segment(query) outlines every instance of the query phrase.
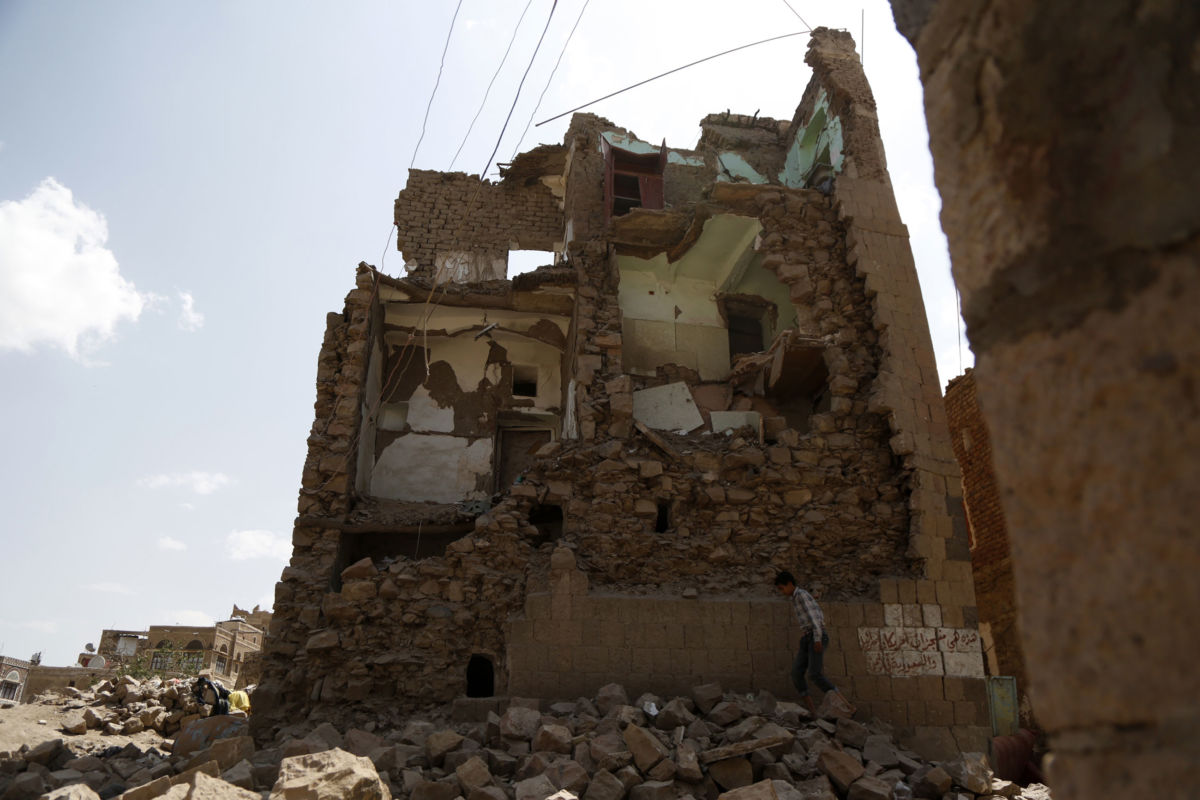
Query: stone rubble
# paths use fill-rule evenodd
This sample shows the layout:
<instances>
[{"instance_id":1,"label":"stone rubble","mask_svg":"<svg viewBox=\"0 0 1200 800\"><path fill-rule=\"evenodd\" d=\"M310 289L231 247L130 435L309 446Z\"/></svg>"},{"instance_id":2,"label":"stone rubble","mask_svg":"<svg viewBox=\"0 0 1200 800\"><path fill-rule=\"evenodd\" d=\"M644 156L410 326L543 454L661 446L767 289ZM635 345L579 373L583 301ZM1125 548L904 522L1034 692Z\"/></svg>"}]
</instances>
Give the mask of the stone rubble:
<instances>
[{"instance_id":1,"label":"stone rubble","mask_svg":"<svg viewBox=\"0 0 1200 800\"><path fill-rule=\"evenodd\" d=\"M814 719L797 704L777 700L765 691L756 696L725 693L712 684L696 687L691 696L666 699L646 694L630 702L622 686L604 686L594 698L554 704L545 710L534 699L465 699L385 731L373 723L343 732L329 723L299 722L288 727L266 748L245 735L245 719L230 716L202 717L208 707L187 707L187 689L128 678L72 694L65 704L80 706L80 719L95 717L119 728L145 711L188 711L174 721L179 735L157 747L123 746L78 753L71 745L71 734L0 755L0 800L92 800L96 798L196 800L334 800L775 800L887 800L910 797L931 800L1051 800L1048 788L1037 784L1025 787L994 778L982 753L966 753L950 761L930 763L897 744L888 725L875 719L865 725L831 710ZM145 707L120 718L116 710L139 704Z\"/></svg>"}]
</instances>

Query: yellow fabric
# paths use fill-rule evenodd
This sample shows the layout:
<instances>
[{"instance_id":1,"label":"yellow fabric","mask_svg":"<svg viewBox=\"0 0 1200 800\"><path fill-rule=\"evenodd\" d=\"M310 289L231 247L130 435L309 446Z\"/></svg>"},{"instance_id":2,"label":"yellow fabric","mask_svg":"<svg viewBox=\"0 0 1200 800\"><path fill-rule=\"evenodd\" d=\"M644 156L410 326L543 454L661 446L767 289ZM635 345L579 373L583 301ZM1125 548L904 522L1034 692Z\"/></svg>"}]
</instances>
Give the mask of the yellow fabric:
<instances>
[{"instance_id":1,"label":"yellow fabric","mask_svg":"<svg viewBox=\"0 0 1200 800\"><path fill-rule=\"evenodd\" d=\"M249 712L251 707L249 695L244 691L239 690L230 693L228 700L231 710L237 710Z\"/></svg>"}]
</instances>

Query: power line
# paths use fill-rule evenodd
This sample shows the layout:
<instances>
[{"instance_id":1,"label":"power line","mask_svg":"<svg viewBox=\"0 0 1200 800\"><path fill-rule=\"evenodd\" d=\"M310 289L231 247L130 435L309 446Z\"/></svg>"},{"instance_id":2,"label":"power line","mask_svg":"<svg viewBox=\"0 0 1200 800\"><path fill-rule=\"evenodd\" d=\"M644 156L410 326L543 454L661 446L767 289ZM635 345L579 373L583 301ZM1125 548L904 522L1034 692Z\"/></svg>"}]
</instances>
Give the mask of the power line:
<instances>
[{"instance_id":1,"label":"power line","mask_svg":"<svg viewBox=\"0 0 1200 800\"><path fill-rule=\"evenodd\" d=\"M437 75L435 80L435 84L429 98L422 124L421 131L410 161L409 170L413 168L419 149L424 137L431 108L438 89L444 68L445 59L462 2L462 0L458 0L445 41ZM392 236L396 229L394 221L390 228L380 260L380 267L384 267L387 252L390 246Z\"/></svg>"},{"instance_id":2,"label":"power line","mask_svg":"<svg viewBox=\"0 0 1200 800\"><path fill-rule=\"evenodd\" d=\"M485 105L491 89L502 69L511 51L520 27L533 1L527 0L524 8L513 31L512 35L502 58L488 85L479 107L450 164L451 172L456 161L467 141Z\"/></svg>"},{"instance_id":3,"label":"power line","mask_svg":"<svg viewBox=\"0 0 1200 800\"><path fill-rule=\"evenodd\" d=\"M736 47L684 65L639 82L596 99L537 123L536 126L540 126L630 90L690 67L728 54L759 45L782 39L811 33L811 29L777 36Z\"/></svg>"},{"instance_id":4,"label":"power line","mask_svg":"<svg viewBox=\"0 0 1200 800\"><path fill-rule=\"evenodd\" d=\"M784 4L801 22L807 28L811 30L811 26L804 19L787 0L781 0Z\"/></svg>"},{"instance_id":5,"label":"power line","mask_svg":"<svg viewBox=\"0 0 1200 800\"><path fill-rule=\"evenodd\" d=\"M541 46L554 14L558 0L554 0L545 25L529 62L518 86L517 91L495 146L485 166L480 172L480 179L481 183L485 180L485 176L497 152L519 98L524 83Z\"/></svg>"},{"instance_id":6,"label":"power line","mask_svg":"<svg viewBox=\"0 0 1200 800\"><path fill-rule=\"evenodd\" d=\"M591 0L585 0L578 16L561 50L553 68L530 116L519 140L514 148L510 161L514 160L537 113L560 64L564 54Z\"/></svg>"},{"instance_id":7,"label":"power line","mask_svg":"<svg viewBox=\"0 0 1200 800\"><path fill-rule=\"evenodd\" d=\"M446 55L458 14L462 4L462 0L458 1L445 42L436 80L428 102L422 125L421 133L414 150L409 169L413 168L418 151L426 131L426 126L432 104L442 77Z\"/></svg>"}]
</instances>

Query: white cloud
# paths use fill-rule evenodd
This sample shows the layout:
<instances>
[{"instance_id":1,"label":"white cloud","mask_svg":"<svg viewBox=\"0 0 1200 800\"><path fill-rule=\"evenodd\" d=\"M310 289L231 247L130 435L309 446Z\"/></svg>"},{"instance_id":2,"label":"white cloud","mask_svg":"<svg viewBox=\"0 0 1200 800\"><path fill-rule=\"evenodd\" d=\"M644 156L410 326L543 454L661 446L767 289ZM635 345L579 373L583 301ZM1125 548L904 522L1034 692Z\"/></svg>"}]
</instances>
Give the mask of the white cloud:
<instances>
[{"instance_id":1,"label":"white cloud","mask_svg":"<svg viewBox=\"0 0 1200 800\"><path fill-rule=\"evenodd\" d=\"M181 302L181 308L178 323L179 327L185 331L194 332L200 329L204 324L205 318L204 314L195 310L194 305L194 299L190 292L177 292Z\"/></svg>"},{"instance_id":2,"label":"white cloud","mask_svg":"<svg viewBox=\"0 0 1200 800\"><path fill-rule=\"evenodd\" d=\"M46 178L29 196L20 201L0 202L0 350L32 351L36 345L47 344L59 348L81 362L88 363L87 355L115 336L116 325L123 320L136 321L150 299L120 274L118 262L107 246L108 228L103 215L74 200L72 192L52 178Z\"/></svg>"},{"instance_id":3,"label":"white cloud","mask_svg":"<svg viewBox=\"0 0 1200 800\"><path fill-rule=\"evenodd\" d=\"M200 627L209 627L215 624L213 617L201 611L188 609L182 609L165 612L164 618L172 621L170 624Z\"/></svg>"},{"instance_id":4,"label":"white cloud","mask_svg":"<svg viewBox=\"0 0 1200 800\"><path fill-rule=\"evenodd\" d=\"M231 483L231 479L223 473L218 472L214 473L199 471L180 473L165 473L144 477L137 482L139 486L150 489L173 488L186 488L200 495L208 495Z\"/></svg>"},{"instance_id":5,"label":"white cloud","mask_svg":"<svg viewBox=\"0 0 1200 800\"><path fill-rule=\"evenodd\" d=\"M292 552L291 539L265 530L243 530L231 532L226 538L227 556L233 560L245 560L257 558L270 558L280 560L290 559Z\"/></svg>"},{"instance_id":6,"label":"white cloud","mask_svg":"<svg viewBox=\"0 0 1200 800\"><path fill-rule=\"evenodd\" d=\"M163 550L178 551L182 551L187 549L187 545L183 542L168 536L164 536L158 539L158 547Z\"/></svg>"},{"instance_id":7,"label":"white cloud","mask_svg":"<svg viewBox=\"0 0 1200 800\"><path fill-rule=\"evenodd\" d=\"M90 591L113 594L130 595L134 594L133 590L119 583L113 582L98 582L85 585L83 588Z\"/></svg>"}]
</instances>

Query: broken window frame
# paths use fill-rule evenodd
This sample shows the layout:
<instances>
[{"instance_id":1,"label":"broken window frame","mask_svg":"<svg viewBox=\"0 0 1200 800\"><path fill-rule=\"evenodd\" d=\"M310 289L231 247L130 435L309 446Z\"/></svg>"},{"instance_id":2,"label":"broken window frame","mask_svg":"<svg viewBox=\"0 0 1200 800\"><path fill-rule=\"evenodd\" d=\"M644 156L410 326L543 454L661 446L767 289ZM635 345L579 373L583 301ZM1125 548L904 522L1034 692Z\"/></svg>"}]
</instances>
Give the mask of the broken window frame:
<instances>
[{"instance_id":1,"label":"broken window frame","mask_svg":"<svg viewBox=\"0 0 1200 800\"><path fill-rule=\"evenodd\" d=\"M665 139L658 153L641 154L613 145L601 136L602 153L605 161L604 202L606 222L614 217L623 215L635 208L664 209L664 176L668 155Z\"/></svg>"}]
</instances>

